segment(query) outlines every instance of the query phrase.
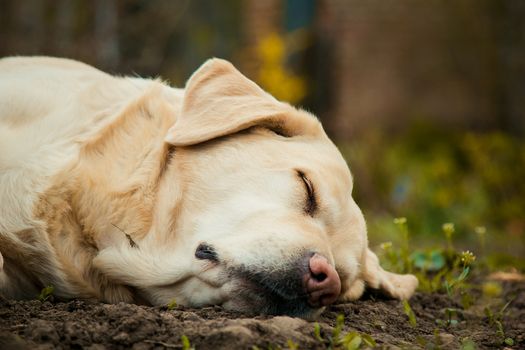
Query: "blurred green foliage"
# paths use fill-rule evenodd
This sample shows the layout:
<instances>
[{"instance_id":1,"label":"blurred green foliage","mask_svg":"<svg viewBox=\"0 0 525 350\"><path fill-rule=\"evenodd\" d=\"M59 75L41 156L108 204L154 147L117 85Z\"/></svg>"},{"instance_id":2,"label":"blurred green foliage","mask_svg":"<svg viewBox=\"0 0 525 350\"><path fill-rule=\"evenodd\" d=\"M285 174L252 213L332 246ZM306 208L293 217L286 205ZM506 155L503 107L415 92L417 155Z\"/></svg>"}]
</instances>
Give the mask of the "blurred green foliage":
<instances>
[{"instance_id":1,"label":"blurred green foliage","mask_svg":"<svg viewBox=\"0 0 525 350\"><path fill-rule=\"evenodd\" d=\"M523 253L525 224L525 149L525 141L497 131L480 133L474 132L457 132L421 124L416 124L405 132L391 136L387 134L372 133L351 144L340 145L355 177L355 197L367 217L371 239L390 240L393 230L392 217L403 216L407 218L415 240L441 236L439 229L443 222L455 222L455 239L467 242L477 242L477 249L500 248L505 244L515 255Z\"/></svg>"}]
</instances>

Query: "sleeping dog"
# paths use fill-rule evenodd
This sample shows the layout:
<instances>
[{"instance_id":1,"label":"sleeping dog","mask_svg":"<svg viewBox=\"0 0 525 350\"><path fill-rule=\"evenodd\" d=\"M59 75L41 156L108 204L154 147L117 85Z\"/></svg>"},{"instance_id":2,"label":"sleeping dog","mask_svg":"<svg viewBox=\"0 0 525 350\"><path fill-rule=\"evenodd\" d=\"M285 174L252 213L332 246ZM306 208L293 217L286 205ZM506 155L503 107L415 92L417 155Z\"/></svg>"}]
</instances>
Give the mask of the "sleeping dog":
<instances>
[{"instance_id":1,"label":"sleeping dog","mask_svg":"<svg viewBox=\"0 0 525 350\"><path fill-rule=\"evenodd\" d=\"M191 76L184 89L174 88L159 80L112 76L77 61L44 57L15 57L0 59L0 293L9 298L34 298L44 286L52 285L57 298L90 298L112 303L123 301L162 305L174 300L179 304L194 307L217 305L233 310L311 317L333 302L359 299L366 285L399 300L409 298L417 286L417 278L383 271L375 254L368 247L365 219L352 197L353 178L341 154L326 135L319 121L312 115L273 98L221 58L208 60Z\"/></svg>"}]
</instances>

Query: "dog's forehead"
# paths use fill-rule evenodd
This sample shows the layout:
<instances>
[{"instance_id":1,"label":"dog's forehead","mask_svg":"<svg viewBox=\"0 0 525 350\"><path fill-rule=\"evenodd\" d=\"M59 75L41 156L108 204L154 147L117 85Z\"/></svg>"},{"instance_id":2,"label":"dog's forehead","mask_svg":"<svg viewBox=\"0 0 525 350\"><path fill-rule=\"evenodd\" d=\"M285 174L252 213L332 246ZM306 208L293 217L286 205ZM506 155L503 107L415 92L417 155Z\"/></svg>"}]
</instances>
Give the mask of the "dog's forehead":
<instances>
[{"instance_id":1,"label":"dog's forehead","mask_svg":"<svg viewBox=\"0 0 525 350\"><path fill-rule=\"evenodd\" d=\"M194 169L210 168L212 164L214 169L218 171L227 178L244 176L257 177L264 176L265 172L273 175L276 171L280 173L288 171L290 174L300 171L317 183L321 183L323 187L333 195L347 194L352 187L352 176L345 160L337 148L326 135L285 137L263 129L257 129L250 132L239 133L217 140L189 148L183 151L195 155L187 160L198 159L199 165L190 167ZM217 176L207 172L203 174L199 172L198 177L207 176Z\"/></svg>"},{"instance_id":2,"label":"dog's forehead","mask_svg":"<svg viewBox=\"0 0 525 350\"><path fill-rule=\"evenodd\" d=\"M333 180L333 182L345 187L351 187L352 183L352 177L348 166L345 160L335 145L326 137L308 138L294 140L293 137L290 141L290 152L294 162L303 170L319 180L326 181Z\"/></svg>"}]
</instances>

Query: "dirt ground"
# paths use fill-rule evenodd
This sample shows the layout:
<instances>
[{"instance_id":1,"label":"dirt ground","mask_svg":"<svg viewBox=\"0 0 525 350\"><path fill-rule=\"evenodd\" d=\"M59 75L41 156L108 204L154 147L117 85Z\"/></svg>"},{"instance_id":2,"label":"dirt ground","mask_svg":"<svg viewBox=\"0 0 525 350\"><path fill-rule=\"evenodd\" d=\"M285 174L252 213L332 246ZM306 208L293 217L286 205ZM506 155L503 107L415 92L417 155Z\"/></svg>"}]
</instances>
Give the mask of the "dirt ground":
<instances>
[{"instance_id":1,"label":"dirt ground","mask_svg":"<svg viewBox=\"0 0 525 350\"><path fill-rule=\"evenodd\" d=\"M365 299L346 304L334 305L328 309L315 321L279 316L253 316L227 312L218 307L199 309L187 309L180 307L170 310L165 307L151 307L123 304L113 305L75 300L69 302L11 301L0 298L0 349L43 349L60 348L113 349L183 349L182 335L186 336L195 349L286 349L298 345L298 349L330 349L330 341L338 314L343 314L345 318L343 334L353 330L368 334L374 338L379 348L400 348L459 349L466 345L467 338L475 342L475 349L496 348L525 349L525 282L504 282L502 295L498 302L484 300L479 289L472 292L478 303L467 310L444 294L417 294L409 301L418 322L415 327L410 325L401 302L382 299L378 296L369 294ZM504 335L497 332L497 323L490 324L489 319L483 312L484 306L490 306L496 312L507 300L512 300L502 320ZM446 311L447 307L457 309L448 325ZM316 321L320 326L321 340L314 332ZM503 343L504 338L512 338L514 345L508 345Z\"/></svg>"}]
</instances>

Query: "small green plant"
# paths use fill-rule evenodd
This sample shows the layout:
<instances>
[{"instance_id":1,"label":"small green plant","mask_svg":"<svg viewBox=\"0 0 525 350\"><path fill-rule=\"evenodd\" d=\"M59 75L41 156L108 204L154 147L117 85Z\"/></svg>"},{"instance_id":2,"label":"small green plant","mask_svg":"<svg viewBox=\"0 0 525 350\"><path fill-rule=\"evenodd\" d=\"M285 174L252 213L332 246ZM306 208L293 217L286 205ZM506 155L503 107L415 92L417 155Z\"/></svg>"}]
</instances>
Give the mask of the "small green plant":
<instances>
[{"instance_id":1,"label":"small green plant","mask_svg":"<svg viewBox=\"0 0 525 350\"><path fill-rule=\"evenodd\" d=\"M412 271L412 266L410 258L409 247L409 233L407 221L405 217L394 218L394 224L397 225L399 230L401 234L401 243L402 245L400 251L400 256L403 263L402 268L402 272L411 273Z\"/></svg>"},{"instance_id":2,"label":"small green plant","mask_svg":"<svg viewBox=\"0 0 525 350\"><path fill-rule=\"evenodd\" d=\"M341 341L341 345L342 345L344 349L354 350L355 349L360 349L362 345L373 348L377 345L374 339L368 334L364 333L360 333L356 331L351 331L346 334Z\"/></svg>"},{"instance_id":3,"label":"small green plant","mask_svg":"<svg viewBox=\"0 0 525 350\"><path fill-rule=\"evenodd\" d=\"M340 314L339 314L336 319L336 325L333 330L330 340L331 345L332 349L339 341L340 343L341 335L343 330L344 324L344 315Z\"/></svg>"},{"instance_id":4,"label":"small green plant","mask_svg":"<svg viewBox=\"0 0 525 350\"><path fill-rule=\"evenodd\" d=\"M354 350L360 349L364 346L369 347L376 347L376 342L369 334L352 331L343 334L344 322L344 315L341 314L336 317L336 324L331 334L326 341L320 334L320 327L318 323L314 323L314 335L317 340L325 344L328 349L335 350L343 350L341 349Z\"/></svg>"},{"instance_id":5,"label":"small green plant","mask_svg":"<svg viewBox=\"0 0 525 350\"><path fill-rule=\"evenodd\" d=\"M387 269L400 273L414 273L419 279L419 289L428 292L434 292L445 290L451 296L457 289L462 298L462 302L467 309L472 303L472 298L465 292L466 286L464 282L476 257L470 251L466 251L459 254L455 251L452 238L455 231L455 227L453 223L446 223L442 225L442 230L444 234L446 242L445 247L440 247L422 250L415 250L410 254L410 244L409 246L410 235L406 218L400 217L393 220L398 229L401 234L401 247L396 250L391 242L386 242L381 244L382 256L382 261Z\"/></svg>"},{"instance_id":6,"label":"small green plant","mask_svg":"<svg viewBox=\"0 0 525 350\"><path fill-rule=\"evenodd\" d=\"M299 345L292 340L290 339L287 340L287 345L289 350L297 350L299 349Z\"/></svg>"},{"instance_id":7,"label":"small green plant","mask_svg":"<svg viewBox=\"0 0 525 350\"><path fill-rule=\"evenodd\" d=\"M42 302L48 301L47 300L51 297L52 297L54 290L54 286L50 285L49 285L44 288L43 288L38 296L38 300Z\"/></svg>"},{"instance_id":8,"label":"small green plant","mask_svg":"<svg viewBox=\"0 0 525 350\"><path fill-rule=\"evenodd\" d=\"M169 310L173 310L177 307L177 303L175 299L172 299L167 305L167 309Z\"/></svg>"},{"instance_id":9,"label":"small green plant","mask_svg":"<svg viewBox=\"0 0 525 350\"><path fill-rule=\"evenodd\" d=\"M444 342L443 334L440 331L438 327L433 330L433 339L429 339L422 336L416 336L416 341L419 346L424 349L429 349L436 350L447 349L451 346L450 342ZM477 348L476 344L472 340L467 337L467 338L462 339L460 350L476 350Z\"/></svg>"},{"instance_id":10,"label":"small green plant","mask_svg":"<svg viewBox=\"0 0 525 350\"><path fill-rule=\"evenodd\" d=\"M453 223L446 223L442 225L442 230L445 236L447 245L447 251L452 254L454 250L452 240L452 235L453 235L455 231L455 227Z\"/></svg>"},{"instance_id":11,"label":"small green plant","mask_svg":"<svg viewBox=\"0 0 525 350\"><path fill-rule=\"evenodd\" d=\"M436 321L437 324L443 327L448 328L452 326L456 326L458 323L458 315L461 311L455 308L446 308L445 311L445 318L444 320L438 319Z\"/></svg>"},{"instance_id":12,"label":"small green plant","mask_svg":"<svg viewBox=\"0 0 525 350\"><path fill-rule=\"evenodd\" d=\"M477 348L475 342L468 338L466 338L462 340L462 341L460 350L476 350Z\"/></svg>"},{"instance_id":13,"label":"small green plant","mask_svg":"<svg viewBox=\"0 0 525 350\"><path fill-rule=\"evenodd\" d=\"M186 335L182 335L181 337L182 347L183 350L194 350L194 348L192 347L188 337Z\"/></svg>"},{"instance_id":14,"label":"small green plant","mask_svg":"<svg viewBox=\"0 0 525 350\"><path fill-rule=\"evenodd\" d=\"M490 325L496 328L496 334L501 343L501 344L505 344L510 346L514 345L514 341L511 337L506 337L504 330L503 324L503 320L506 310L513 300L508 301L498 312L494 313L489 307L485 307L484 310L485 314L488 319Z\"/></svg>"},{"instance_id":15,"label":"small green plant","mask_svg":"<svg viewBox=\"0 0 525 350\"><path fill-rule=\"evenodd\" d=\"M412 309L408 301L407 300L403 300L403 307L404 311L408 318L408 320L411 326L414 327L417 325L417 322L415 314Z\"/></svg>"},{"instance_id":16,"label":"small green plant","mask_svg":"<svg viewBox=\"0 0 525 350\"><path fill-rule=\"evenodd\" d=\"M316 339L320 342L324 342L324 340L322 336L321 335L321 329L319 323L315 322L317 323L314 323L314 335Z\"/></svg>"},{"instance_id":17,"label":"small green plant","mask_svg":"<svg viewBox=\"0 0 525 350\"><path fill-rule=\"evenodd\" d=\"M448 295L451 297L455 288L462 287L464 281L468 275L470 271L470 265L474 262L476 258L473 253L467 250L462 252L459 256L459 259L456 258L456 262L454 263L454 267L459 266L457 265L462 264L462 272L458 277L445 280L444 285Z\"/></svg>"},{"instance_id":18,"label":"small green plant","mask_svg":"<svg viewBox=\"0 0 525 350\"><path fill-rule=\"evenodd\" d=\"M450 298L461 302L462 308L451 307L445 308L442 318L435 321L439 326L449 329L458 325L460 321L467 322L462 312L472 306L476 301L471 290L472 286L468 281L474 267L483 269L483 271L491 266L489 260L480 263L475 255L470 250L458 251L454 244L456 228L453 223L446 223L441 226L444 240L442 245L431 249L415 250L409 255L409 241L411 236L408 227L406 218L402 217L394 219L393 223L401 234L398 247L391 242L381 243L381 262L386 268L399 273L408 273L412 271L419 279L419 290L429 292L446 292ZM494 327L497 338L503 346L511 346L515 344L515 340L505 334L503 318L505 312L510 302L502 307L498 312L493 312L489 307L485 308L485 313L491 326ZM504 293L501 286L498 282L488 281L480 285L483 295L483 300L498 298ZM361 334L350 333L346 333L346 337L341 337L350 348L359 348L364 341ZM436 328L434 340L430 341L423 338L419 339L420 344L426 344L424 348L440 349L443 338L439 333L440 328ZM416 327L418 322L408 301L403 301L403 309L411 326ZM485 250L486 231L484 227L478 226L474 231L478 237L480 251ZM461 341L461 348L467 350L474 349L476 345L470 339L466 338ZM330 348L335 349L342 343L330 338ZM339 337L343 329L338 327L339 322L334 330L335 338Z\"/></svg>"}]
</instances>

